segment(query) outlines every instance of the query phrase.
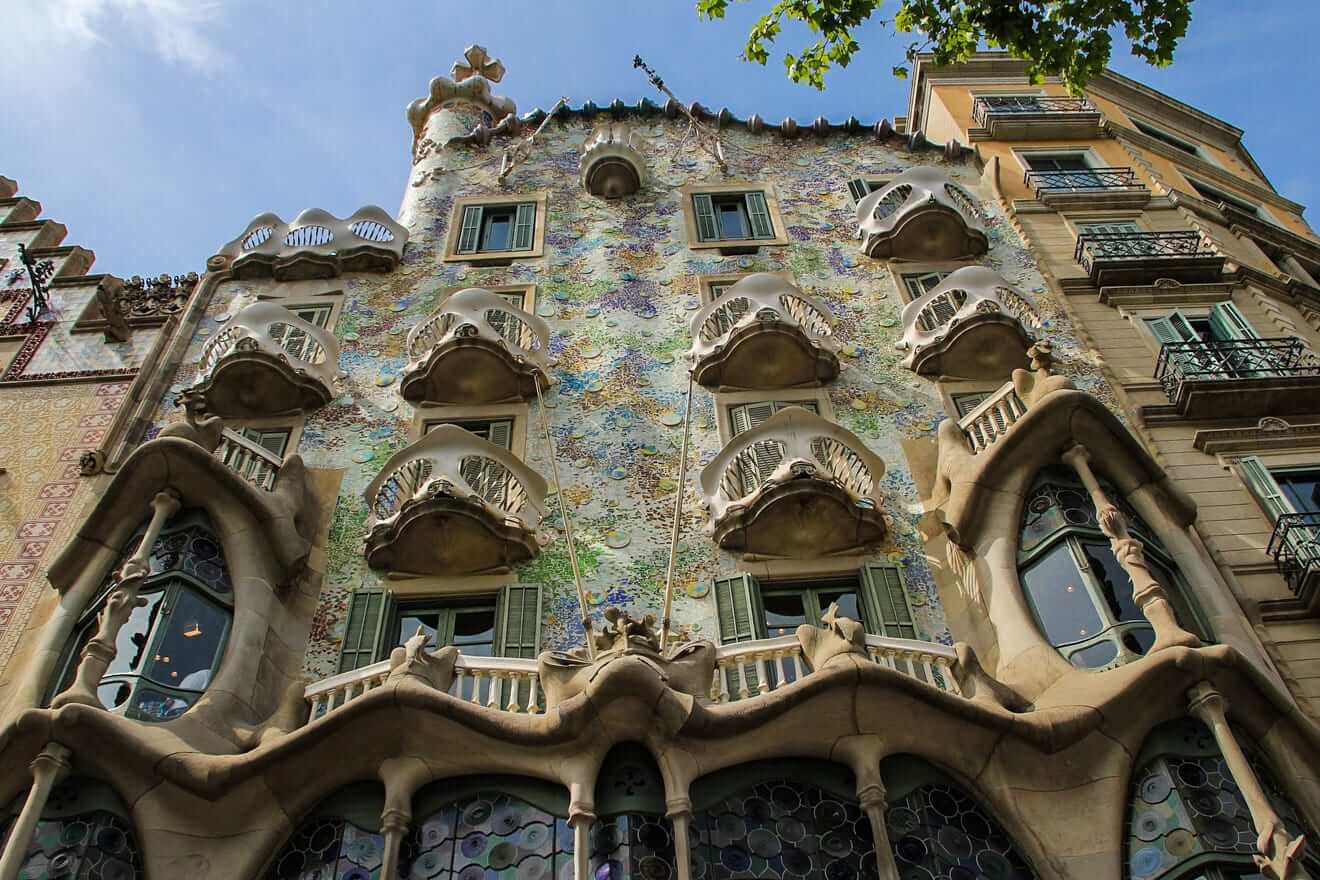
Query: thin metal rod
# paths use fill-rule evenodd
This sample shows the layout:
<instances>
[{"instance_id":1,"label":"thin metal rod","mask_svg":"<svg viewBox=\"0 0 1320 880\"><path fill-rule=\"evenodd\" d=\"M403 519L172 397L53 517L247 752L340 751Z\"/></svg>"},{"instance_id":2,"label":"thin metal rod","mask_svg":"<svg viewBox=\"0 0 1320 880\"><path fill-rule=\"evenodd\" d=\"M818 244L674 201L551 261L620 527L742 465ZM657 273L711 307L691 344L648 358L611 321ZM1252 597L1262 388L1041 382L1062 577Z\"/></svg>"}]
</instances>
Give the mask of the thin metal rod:
<instances>
[{"instance_id":1,"label":"thin metal rod","mask_svg":"<svg viewBox=\"0 0 1320 880\"><path fill-rule=\"evenodd\" d=\"M541 423L551 467L553 482L568 548L569 557L574 578L584 634L587 655L589 659L594 659L593 634L587 599L576 554L572 526L564 499L558 472L556 448L550 432L548 419L541 386L541 375L537 373L535 380Z\"/></svg>"},{"instance_id":2,"label":"thin metal rod","mask_svg":"<svg viewBox=\"0 0 1320 880\"><path fill-rule=\"evenodd\" d=\"M562 96L545 117L535 131L526 137L503 155L498 180L502 182L510 173L530 155L531 146L536 138L561 108L569 102L568 96Z\"/></svg>"},{"instance_id":3,"label":"thin metal rod","mask_svg":"<svg viewBox=\"0 0 1320 880\"><path fill-rule=\"evenodd\" d=\"M634 68L642 70L653 85L676 104L678 108L688 119L690 123L689 131L697 135L698 145L714 159L723 172L727 173L728 169L724 156L720 137L709 130L687 107L682 104L665 84L656 71L646 64L640 55L635 55L633 63Z\"/></svg>"},{"instance_id":4,"label":"thin metal rod","mask_svg":"<svg viewBox=\"0 0 1320 880\"><path fill-rule=\"evenodd\" d=\"M681 531L682 510L685 487L694 383L693 372L689 370L689 381L680 456L679 471L668 565L665 584L660 645L662 653L666 648L671 628L671 616L673 600L673 579L676 566L677 549Z\"/></svg>"}]
</instances>

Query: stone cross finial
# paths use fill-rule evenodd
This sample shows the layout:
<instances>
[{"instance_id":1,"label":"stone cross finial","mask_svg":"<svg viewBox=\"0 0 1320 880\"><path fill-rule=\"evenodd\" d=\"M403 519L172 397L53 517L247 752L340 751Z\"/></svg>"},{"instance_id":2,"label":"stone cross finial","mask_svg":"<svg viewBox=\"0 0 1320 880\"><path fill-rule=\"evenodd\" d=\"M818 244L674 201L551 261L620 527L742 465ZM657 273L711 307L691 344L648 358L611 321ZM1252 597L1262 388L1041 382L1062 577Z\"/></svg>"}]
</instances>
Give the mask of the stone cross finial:
<instances>
[{"instance_id":1,"label":"stone cross finial","mask_svg":"<svg viewBox=\"0 0 1320 880\"><path fill-rule=\"evenodd\" d=\"M505 69L502 63L497 59L491 59L485 47L474 44L466 49L462 60L455 63L451 70L451 76L457 83L474 76L480 76L494 83L500 82L504 75Z\"/></svg>"}]
</instances>

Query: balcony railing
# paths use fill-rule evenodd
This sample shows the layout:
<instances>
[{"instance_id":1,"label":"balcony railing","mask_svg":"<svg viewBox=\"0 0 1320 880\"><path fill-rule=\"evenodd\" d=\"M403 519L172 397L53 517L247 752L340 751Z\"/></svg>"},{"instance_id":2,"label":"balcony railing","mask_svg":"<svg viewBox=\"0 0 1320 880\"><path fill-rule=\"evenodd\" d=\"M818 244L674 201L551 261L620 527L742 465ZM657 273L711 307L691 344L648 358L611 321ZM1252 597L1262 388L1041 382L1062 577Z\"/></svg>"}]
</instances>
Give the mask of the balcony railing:
<instances>
[{"instance_id":1,"label":"balcony railing","mask_svg":"<svg viewBox=\"0 0 1320 880\"><path fill-rule=\"evenodd\" d=\"M368 205L342 220L319 208L303 211L291 224L271 212L252 219L243 234L220 249L217 256L228 261L232 272L238 278L273 277L278 280L297 280L337 276L345 271L391 271L398 263L408 239L408 231L379 207Z\"/></svg>"},{"instance_id":2,"label":"balcony railing","mask_svg":"<svg viewBox=\"0 0 1320 880\"><path fill-rule=\"evenodd\" d=\"M1232 383L1253 380L1273 380L1284 386L1284 380L1320 377L1320 360L1296 337L1181 342L1162 345L1155 375L1173 403L1186 402L1191 385L1198 383L1214 383L1222 387ZM1307 393L1316 393L1320 388L1308 383ZM1281 389L1267 389L1262 393L1277 392Z\"/></svg>"},{"instance_id":3,"label":"balcony railing","mask_svg":"<svg viewBox=\"0 0 1320 880\"><path fill-rule=\"evenodd\" d=\"M502 568L529 559L540 551L534 533L544 514L545 480L507 450L455 425L441 425L390 458L363 494L369 506L367 556L373 566L436 574L467 574ZM454 529L439 543L433 527L412 528L430 516L444 521L460 513L475 529Z\"/></svg>"},{"instance_id":4,"label":"balcony railing","mask_svg":"<svg viewBox=\"0 0 1320 880\"><path fill-rule=\"evenodd\" d=\"M965 267L954 272L923 296L905 306L902 315L904 333L898 348L907 352L904 365L922 374L934 373L971 378L993 378L1008 375L1013 368L1026 365L1024 353L1031 340L1027 331L1040 328L1042 323L1032 302L1014 289L997 273L985 267ZM963 339L957 331L960 326L970 327L973 321L983 324L988 332L984 337ZM1014 318L1017 327L1009 327L1007 322L993 320L993 315ZM1006 326L1012 332L1004 339Z\"/></svg>"},{"instance_id":5,"label":"balcony railing","mask_svg":"<svg viewBox=\"0 0 1320 880\"><path fill-rule=\"evenodd\" d=\"M711 701L717 703L732 702L770 693L809 675L811 671L803 655L801 643L795 635L719 646L717 650L716 670L710 694ZM866 655L877 664L918 679L937 688L955 694L960 693L951 670L957 656L952 648L933 643L867 634L865 638Z\"/></svg>"},{"instance_id":6,"label":"balcony railing","mask_svg":"<svg viewBox=\"0 0 1320 880\"><path fill-rule=\"evenodd\" d=\"M1075 258L1088 272L1092 272L1095 263L1102 261L1141 261L1153 259L1177 260L1197 257L1214 256L1215 252L1210 249L1199 232L1191 231L1166 231L1161 232L1105 233L1085 233L1079 236L1075 251Z\"/></svg>"},{"instance_id":7,"label":"balcony railing","mask_svg":"<svg viewBox=\"0 0 1320 880\"><path fill-rule=\"evenodd\" d=\"M748 699L780 689L811 674L796 635L719 646L709 694L710 703L725 703ZM526 659L464 655L460 651L455 668L455 678L447 693L461 700L497 712L535 714L545 711L536 659ZM878 665L912 677L954 695L961 694L952 671L957 658L952 647L922 641L869 635L865 637L866 655ZM304 692L311 722L320 719L386 683L390 670L390 660L384 660L358 669L332 676L307 686Z\"/></svg>"},{"instance_id":8,"label":"balcony railing","mask_svg":"<svg viewBox=\"0 0 1320 880\"><path fill-rule=\"evenodd\" d=\"M885 186L866 195L857 205L856 214L863 251L869 257L921 260L952 259L984 253L989 244L980 210L973 196L951 180L942 169L920 165L904 172Z\"/></svg>"},{"instance_id":9,"label":"balcony railing","mask_svg":"<svg viewBox=\"0 0 1320 880\"><path fill-rule=\"evenodd\" d=\"M511 304L507 299L480 288L468 288L450 295L432 315L412 329L406 346L410 361L401 373L401 392L406 400L451 403L488 403L518 397L534 397L537 376L546 382L549 327L544 321Z\"/></svg>"},{"instance_id":10,"label":"balcony railing","mask_svg":"<svg viewBox=\"0 0 1320 880\"><path fill-rule=\"evenodd\" d=\"M223 429L219 445L214 453L226 466L253 485L265 491L272 491L283 461L281 457L230 429Z\"/></svg>"},{"instance_id":11,"label":"balcony railing","mask_svg":"<svg viewBox=\"0 0 1320 880\"><path fill-rule=\"evenodd\" d=\"M1039 171L1029 169L1025 174L1024 183L1039 194L1045 192L1070 192L1102 190L1107 191L1146 190L1131 167L1103 167L1087 169Z\"/></svg>"},{"instance_id":12,"label":"balcony railing","mask_svg":"<svg viewBox=\"0 0 1320 880\"><path fill-rule=\"evenodd\" d=\"M973 454L978 454L986 450L1002 437L1020 419L1027 413L1027 407L1018 394L1012 381L1006 383L991 396L959 420L959 426L967 437Z\"/></svg>"},{"instance_id":13,"label":"balcony railing","mask_svg":"<svg viewBox=\"0 0 1320 880\"><path fill-rule=\"evenodd\" d=\"M784 278L764 272L741 279L720 297L695 313L689 327L694 341L690 353L695 365L695 379L699 384L732 387L761 388L788 387L831 381L839 372L827 306L810 297Z\"/></svg>"},{"instance_id":14,"label":"balcony railing","mask_svg":"<svg viewBox=\"0 0 1320 880\"><path fill-rule=\"evenodd\" d=\"M973 108L974 123L983 128L988 128L992 115L1003 114L1076 114L1097 112L1095 107L1083 97L1063 96L981 96L975 100Z\"/></svg>"},{"instance_id":15,"label":"balcony railing","mask_svg":"<svg viewBox=\"0 0 1320 880\"><path fill-rule=\"evenodd\" d=\"M1309 607L1317 603L1317 589L1320 585L1320 512L1282 514L1277 520L1267 549L1295 595Z\"/></svg>"}]
</instances>

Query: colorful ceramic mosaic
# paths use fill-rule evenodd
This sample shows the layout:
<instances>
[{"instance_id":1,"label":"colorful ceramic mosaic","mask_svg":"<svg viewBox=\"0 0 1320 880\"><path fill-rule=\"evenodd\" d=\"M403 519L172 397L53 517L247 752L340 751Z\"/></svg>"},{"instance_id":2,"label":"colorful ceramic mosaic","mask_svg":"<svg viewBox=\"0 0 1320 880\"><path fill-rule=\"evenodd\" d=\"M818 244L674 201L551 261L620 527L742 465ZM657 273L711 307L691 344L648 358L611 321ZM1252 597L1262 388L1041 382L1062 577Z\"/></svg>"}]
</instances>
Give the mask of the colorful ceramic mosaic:
<instances>
[{"instance_id":1,"label":"colorful ceramic mosaic","mask_svg":"<svg viewBox=\"0 0 1320 880\"><path fill-rule=\"evenodd\" d=\"M878 556L902 564L920 638L950 641L916 525L922 509L902 449L906 441L930 439L946 413L933 383L900 366L901 299L891 265L859 254L849 179L887 177L915 164L934 164L980 198L992 246L983 261L1037 301L1058 365L1088 391L1104 392L1097 365L1086 356L1019 239L968 164L865 134L790 139L738 129L723 133L732 179L770 182L777 192L790 243L735 257L687 247L679 186L718 181L718 172L684 141L684 125L659 117L637 123L649 142L650 184L637 195L611 203L586 195L577 181L577 161L593 125L579 115L546 127L531 158L500 185L498 149L454 146L431 152L416 166L400 217L412 234L398 270L384 275L353 274L323 282L228 281L218 285L156 424L182 417L171 398L194 382L203 345L241 308L262 296L300 296L312 290L343 292L343 307L332 329L342 345L339 385L330 404L307 416L298 451L310 467L345 469L329 541L328 570L305 664L309 679L333 674L350 592L386 583L366 565L362 551L367 509L361 493L392 453L407 445L414 409L399 398L397 375L406 362L406 334L457 287L536 283L536 313L549 323L552 388L543 414L533 399L525 461L548 479L552 473L539 419L548 418L592 616L615 604L637 615L659 612L668 557L687 392L688 321L700 304L699 275L765 271L790 273L803 290L828 305L843 352L841 376L825 389L836 421L855 433L887 464L883 484L888 535ZM695 489L696 473L721 450L713 395L698 386L693 395L682 535L677 550L676 628L692 638L716 638L714 603L700 585L735 568L735 559L712 545ZM459 196L549 192L544 258L494 266L442 261L452 207ZM551 496L544 528L553 538L538 557L513 572L519 582L546 585L541 647L559 649L582 643L577 600L556 499Z\"/></svg>"}]
</instances>

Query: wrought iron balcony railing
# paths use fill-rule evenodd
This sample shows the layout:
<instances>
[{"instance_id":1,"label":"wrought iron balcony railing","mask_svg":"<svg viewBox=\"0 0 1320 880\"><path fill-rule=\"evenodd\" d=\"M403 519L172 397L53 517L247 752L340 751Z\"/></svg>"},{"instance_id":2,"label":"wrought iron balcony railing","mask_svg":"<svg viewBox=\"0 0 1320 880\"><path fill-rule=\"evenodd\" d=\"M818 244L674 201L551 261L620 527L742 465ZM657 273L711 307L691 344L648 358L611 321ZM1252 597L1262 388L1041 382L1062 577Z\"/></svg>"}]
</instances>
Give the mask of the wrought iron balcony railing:
<instances>
[{"instance_id":1,"label":"wrought iron balcony railing","mask_svg":"<svg viewBox=\"0 0 1320 880\"><path fill-rule=\"evenodd\" d=\"M1088 272L1092 271L1094 264L1102 261L1145 261L1154 259L1175 261L1180 259L1217 256L1198 231L1165 231L1160 232L1108 233L1084 233L1078 237L1075 253L1075 258Z\"/></svg>"},{"instance_id":2,"label":"wrought iron balcony railing","mask_svg":"<svg viewBox=\"0 0 1320 880\"><path fill-rule=\"evenodd\" d=\"M1183 384L1191 382L1231 382L1236 380L1273 379L1310 376L1320 376L1320 358L1306 348L1301 340L1295 337L1218 341L1196 341L1164 344L1157 363L1156 376L1172 401L1178 401Z\"/></svg>"},{"instance_id":3,"label":"wrought iron balcony railing","mask_svg":"<svg viewBox=\"0 0 1320 880\"><path fill-rule=\"evenodd\" d=\"M1062 114L1095 113L1096 109L1089 101L1082 97L1064 96L1027 96L1012 95L1008 96L979 96L974 103L973 112L974 120L978 126L986 127L990 117L995 114Z\"/></svg>"},{"instance_id":4,"label":"wrought iron balcony railing","mask_svg":"<svg viewBox=\"0 0 1320 880\"><path fill-rule=\"evenodd\" d=\"M1311 597L1320 581L1320 513L1316 512L1282 514L1276 521L1268 546L1268 552L1287 581L1294 594L1310 604Z\"/></svg>"},{"instance_id":5,"label":"wrought iron balcony railing","mask_svg":"<svg viewBox=\"0 0 1320 880\"><path fill-rule=\"evenodd\" d=\"M1130 167L1105 167L1087 169L1042 171L1028 170L1024 178L1025 184L1039 194L1043 192L1066 192L1100 190L1111 191L1145 190L1144 186Z\"/></svg>"}]
</instances>

